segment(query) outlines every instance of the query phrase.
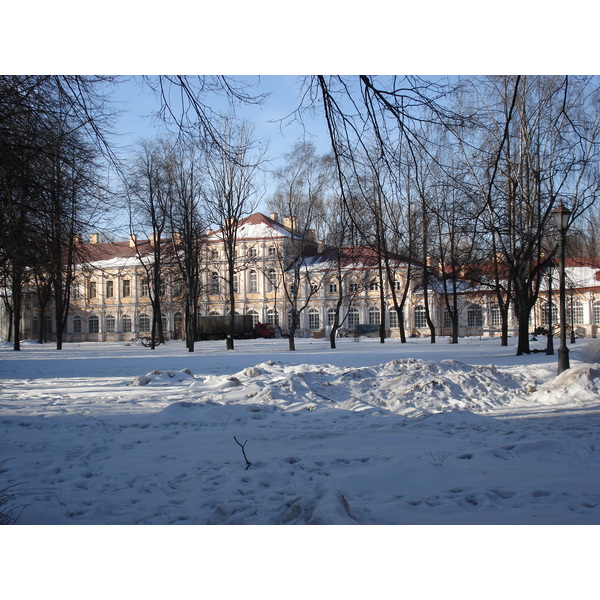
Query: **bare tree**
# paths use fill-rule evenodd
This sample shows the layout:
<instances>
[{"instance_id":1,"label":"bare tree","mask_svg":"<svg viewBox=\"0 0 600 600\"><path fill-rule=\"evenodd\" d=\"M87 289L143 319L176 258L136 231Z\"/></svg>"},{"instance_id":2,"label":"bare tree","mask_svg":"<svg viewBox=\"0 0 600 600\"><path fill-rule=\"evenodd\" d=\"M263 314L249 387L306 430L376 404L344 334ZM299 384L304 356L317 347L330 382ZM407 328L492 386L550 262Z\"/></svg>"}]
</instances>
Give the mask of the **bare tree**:
<instances>
[{"instance_id":1,"label":"bare tree","mask_svg":"<svg viewBox=\"0 0 600 600\"><path fill-rule=\"evenodd\" d=\"M226 263L226 271L224 275L226 286L226 294L229 311L229 333L226 339L227 350L234 350L235 307L236 303L235 276L237 267L236 256L238 241L238 226L240 221L254 211L260 199L258 178L265 151L257 148L252 136L252 130L247 123L238 125L231 119L222 135L227 146L226 150L220 145L213 148L207 155L207 164L206 169L213 188L206 195L206 208L207 220L218 227L216 232L222 245Z\"/></svg>"},{"instance_id":2,"label":"bare tree","mask_svg":"<svg viewBox=\"0 0 600 600\"><path fill-rule=\"evenodd\" d=\"M172 146L168 168L172 189L172 201L170 205L169 222L172 238L173 259L178 266L179 274L184 285L184 305L186 346L189 352L193 352L196 338L198 310L198 302L201 292L201 278L200 259L205 240L202 212L203 185L202 158L197 146L181 141Z\"/></svg>"},{"instance_id":3,"label":"bare tree","mask_svg":"<svg viewBox=\"0 0 600 600\"><path fill-rule=\"evenodd\" d=\"M156 345L165 342L162 322L161 299L165 281L163 263L164 253L163 235L168 229L173 193L168 168L170 153L168 144L163 140L143 142L133 166L127 190L129 200L130 230L140 264L146 272L149 296L152 309L150 348L155 349ZM141 231L145 231L148 242L151 247L150 260L137 235Z\"/></svg>"}]
</instances>

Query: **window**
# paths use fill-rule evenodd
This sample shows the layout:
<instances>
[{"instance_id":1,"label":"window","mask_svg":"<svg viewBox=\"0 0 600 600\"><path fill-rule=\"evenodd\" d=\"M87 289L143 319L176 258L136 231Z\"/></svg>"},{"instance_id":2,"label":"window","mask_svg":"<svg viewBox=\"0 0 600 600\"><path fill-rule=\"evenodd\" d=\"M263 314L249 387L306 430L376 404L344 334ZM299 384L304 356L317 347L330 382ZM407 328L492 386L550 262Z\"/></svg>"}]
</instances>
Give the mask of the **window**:
<instances>
[{"instance_id":1,"label":"window","mask_svg":"<svg viewBox=\"0 0 600 600\"><path fill-rule=\"evenodd\" d=\"M393 287L396 292L400 292L401 290L401 282L397 280L393 280L392 283Z\"/></svg>"},{"instance_id":2,"label":"window","mask_svg":"<svg viewBox=\"0 0 600 600\"><path fill-rule=\"evenodd\" d=\"M168 331L167 316L166 314L161 314L161 321L163 334L165 334L166 335Z\"/></svg>"},{"instance_id":3,"label":"window","mask_svg":"<svg viewBox=\"0 0 600 600\"><path fill-rule=\"evenodd\" d=\"M256 257L257 255L257 249L254 247L253 247L248 250L248 256L251 257Z\"/></svg>"},{"instance_id":4,"label":"window","mask_svg":"<svg viewBox=\"0 0 600 600\"><path fill-rule=\"evenodd\" d=\"M184 336L184 328L183 326L184 322L182 313L178 312L175 313L173 318L174 326L174 334L176 339L182 339Z\"/></svg>"},{"instance_id":5,"label":"window","mask_svg":"<svg viewBox=\"0 0 600 600\"><path fill-rule=\"evenodd\" d=\"M89 299L95 299L97 296L97 285L95 281L89 281L88 286L88 295Z\"/></svg>"},{"instance_id":6,"label":"window","mask_svg":"<svg viewBox=\"0 0 600 600\"><path fill-rule=\"evenodd\" d=\"M468 306L467 313L467 327L483 327L483 312L481 306L476 304L472 304Z\"/></svg>"},{"instance_id":7,"label":"window","mask_svg":"<svg viewBox=\"0 0 600 600\"><path fill-rule=\"evenodd\" d=\"M395 308L391 308L389 311L389 324L391 328L395 328L399 327L399 322L398 313Z\"/></svg>"},{"instance_id":8,"label":"window","mask_svg":"<svg viewBox=\"0 0 600 600\"><path fill-rule=\"evenodd\" d=\"M289 288L289 293L292 297L296 295L296 286L295 284L291 284Z\"/></svg>"},{"instance_id":9,"label":"window","mask_svg":"<svg viewBox=\"0 0 600 600\"><path fill-rule=\"evenodd\" d=\"M336 294L338 290L338 288L337 283L333 282L330 282L329 285L329 293L332 294Z\"/></svg>"},{"instance_id":10,"label":"window","mask_svg":"<svg viewBox=\"0 0 600 600\"><path fill-rule=\"evenodd\" d=\"M132 329L132 320L130 316L128 315L123 315L121 319L123 333L131 333Z\"/></svg>"},{"instance_id":11,"label":"window","mask_svg":"<svg viewBox=\"0 0 600 600\"><path fill-rule=\"evenodd\" d=\"M600 301L596 300L593 305L593 318L594 324L599 325L600 325Z\"/></svg>"},{"instance_id":12,"label":"window","mask_svg":"<svg viewBox=\"0 0 600 600\"><path fill-rule=\"evenodd\" d=\"M116 329L116 321L114 316L112 315L107 315L106 318L106 332L109 333L114 333Z\"/></svg>"},{"instance_id":13,"label":"window","mask_svg":"<svg viewBox=\"0 0 600 600\"><path fill-rule=\"evenodd\" d=\"M175 279L173 283L173 294L175 297L179 297L183 295L183 281L180 279Z\"/></svg>"},{"instance_id":14,"label":"window","mask_svg":"<svg viewBox=\"0 0 600 600\"><path fill-rule=\"evenodd\" d=\"M73 300L77 300L81 299L81 289L79 284L76 283L72 285L71 292L71 297Z\"/></svg>"},{"instance_id":15,"label":"window","mask_svg":"<svg viewBox=\"0 0 600 600\"><path fill-rule=\"evenodd\" d=\"M141 314L139 318L139 327L140 333L150 333L151 329L151 325L150 318L147 314Z\"/></svg>"},{"instance_id":16,"label":"window","mask_svg":"<svg viewBox=\"0 0 600 600\"><path fill-rule=\"evenodd\" d=\"M214 272L211 274L210 283L210 293L213 294L220 294L219 277L218 273Z\"/></svg>"},{"instance_id":17,"label":"window","mask_svg":"<svg viewBox=\"0 0 600 600\"><path fill-rule=\"evenodd\" d=\"M278 311L274 309L269 309L267 312L267 322L274 327L280 326L279 325L279 318Z\"/></svg>"},{"instance_id":18,"label":"window","mask_svg":"<svg viewBox=\"0 0 600 600\"><path fill-rule=\"evenodd\" d=\"M548 327L550 325L549 316L549 302L545 302L541 304L542 316L542 326ZM558 307L556 302L552 302L552 308L551 323L553 324L559 322L558 313Z\"/></svg>"},{"instance_id":19,"label":"window","mask_svg":"<svg viewBox=\"0 0 600 600\"><path fill-rule=\"evenodd\" d=\"M113 298L114 296L114 283L112 280L108 280L107 282L106 280L106 297L109 298Z\"/></svg>"},{"instance_id":20,"label":"window","mask_svg":"<svg viewBox=\"0 0 600 600\"><path fill-rule=\"evenodd\" d=\"M77 316L76 315L73 319L73 333L78 333L78 334L82 333L82 321L81 317Z\"/></svg>"},{"instance_id":21,"label":"window","mask_svg":"<svg viewBox=\"0 0 600 600\"><path fill-rule=\"evenodd\" d=\"M272 268L268 270L267 275L267 286L266 290L267 292L271 292L275 291L276 287L276 272L274 268Z\"/></svg>"},{"instance_id":22,"label":"window","mask_svg":"<svg viewBox=\"0 0 600 600\"><path fill-rule=\"evenodd\" d=\"M140 295L143 297L148 297L149 293L148 280L146 277L142 277L140 281Z\"/></svg>"},{"instance_id":23,"label":"window","mask_svg":"<svg viewBox=\"0 0 600 600\"><path fill-rule=\"evenodd\" d=\"M443 316L443 327L446 328L453 328L452 317L450 310L446 307L444 307Z\"/></svg>"},{"instance_id":24,"label":"window","mask_svg":"<svg viewBox=\"0 0 600 600\"><path fill-rule=\"evenodd\" d=\"M235 273L233 275L233 289L234 293L238 293L238 275L239 274Z\"/></svg>"},{"instance_id":25,"label":"window","mask_svg":"<svg viewBox=\"0 0 600 600\"><path fill-rule=\"evenodd\" d=\"M575 298L572 302L569 302L569 317L571 318L572 324L578 325L584 323L584 314L583 305L581 301Z\"/></svg>"},{"instance_id":26,"label":"window","mask_svg":"<svg viewBox=\"0 0 600 600\"><path fill-rule=\"evenodd\" d=\"M251 310L246 313L252 317L252 324L254 328L259 321L259 314L257 311Z\"/></svg>"},{"instance_id":27,"label":"window","mask_svg":"<svg viewBox=\"0 0 600 600\"><path fill-rule=\"evenodd\" d=\"M318 284L311 284L311 294L315 294L317 293L319 288Z\"/></svg>"},{"instance_id":28,"label":"window","mask_svg":"<svg viewBox=\"0 0 600 600\"><path fill-rule=\"evenodd\" d=\"M308 328L311 330L318 330L320 327L320 317L319 312L316 308L311 308L308 312Z\"/></svg>"},{"instance_id":29,"label":"window","mask_svg":"<svg viewBox=\"0 0 600 600\"><path fill-rule=\"evenodd\" d=\"M418 329L427 327L426 314L425 307L422 305L418 305L414 307L414 326Z\"/></svg>"},{"instance_id":30,"label":"window","mask_svg":"<svg viewBox=\"0 0 600 600\"><path fill-rule=\"evenodd\" d=\"M490 309L490 324L492 328L501 328L501 313L500 308L498 304L493 304Z\"/></svg>"},{"instance_id":31,"label":"window","mask_svg":"<svg viewBox=\"0 0 600 600\"><path fill-rule=\"evenodd\" d=\"M277 253L276 251L276 247L272 246L271 245L268 249L268 257L272 258L276 257Z\"/></svg>"},{"instance_id":32,"label":"window","mask_svg":"<svg viewBox=\"0 0 600 600\"><path fill-rule=\"evenodd\" d=\"M369 290L372 291L376 291L379 289L379 285L377 280L371 280L369 284Z\"/></svg>"},{"instance_id":33,"label":"window","mask_svg":"<svg viewBox=\"0 0 600 600\"><path fill-rule=\"evenodd\" d=\"M370 324L375 325L379 325L381 322L381 313L379 308L377 307L369 307L368 312L369 325Z\"/></svg>"},{"instance_id":34,"label":"window","mask_svg":"<svg viewBox=\"0 0 600 600\"><path fill-rule=\"evenodd\" d=\"M358 309L355 308L351 308L348 313L348 326L352 326L360 324L360 317Z\"/></svg>"},{"instance_id":35,"label":"window","mask_svg":"<svg viewBox=\"0 0 600 600\"><path fill-rule=\"evenodd\" d=\"M93 315L89 317L88 324L88 333L91 334L98 334L99 332L99 320L97 316Z\"/></svg>"},{"instance_id":36,"label":"window","mask_svg":"<svg viewBox=\"0 0 600 600\"><path fill-rule=\"evenodd\" d=\"M211 259L216 260L218 260L219 256L219 254L218 250L214 250L214 248L211 252Z\"/></svg>"},{"instance_id":37,"label":"window","mask_svg":"<svg viewBox=\"0 0 600 600\"><path fill-rule=\"evenodd\" d=\"M48 336L47 335L52 333L52 319L49 315L45 315L43 320L44 326L44 336Z\"/></svg>"},{"instance_id":38,"label":"window","mask_svg":"<svg viewBox=\"0 0 600 600\"><path fill-rule=\"evenodd\" d=\"M327 322L328 326L332 327L333 326L335 321L336 311L336 310L332 308L328 310L327 315Z\"/></svg>"},{"instance_id":39,"label":"window","mask_svg":"<svg viewBox=\"0 0 600 600\"><path fill-rule=\"evenodd\" d=\"M257 293L258 291L258 280L257 271L252 269L249 273L249 293Z\"/></svg>"},{"instance_id":40,"label":"window","mask_svg":"<svg viewBox=\"0 0 600 600\"><path fill-rule=\"evenodd\" d=\"M349 284L349 293L351 293L352 294L357 292L358 290L358 285L356 282L352 282L350 283Z\"/></svg>"},{"instance_id":41,"label":"window","mask_svg":"<svg viewBox=\"0 0 600 600\"><path fill-rule=\"evenodd\" d=\"M126 298L131 296L131 281L128 279L122 281L122 297Z\"/></svg>"},{"instance_id":42,"label":"window","mask_svg":"<svg viewBox=\"0 0 600 600\"><path fill-rule=\"evenodd\" d=\"M32 320L32 335L36 337L39 333L39 318L34 316Z\"/></svg>"}]
</instances>

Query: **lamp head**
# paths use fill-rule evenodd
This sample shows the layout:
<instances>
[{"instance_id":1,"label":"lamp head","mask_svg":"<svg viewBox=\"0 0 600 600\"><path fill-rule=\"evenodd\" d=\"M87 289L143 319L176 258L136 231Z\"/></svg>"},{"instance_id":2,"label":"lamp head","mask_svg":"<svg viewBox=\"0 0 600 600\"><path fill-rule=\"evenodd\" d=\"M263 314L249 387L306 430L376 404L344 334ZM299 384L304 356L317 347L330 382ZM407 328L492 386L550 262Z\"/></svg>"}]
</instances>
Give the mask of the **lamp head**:
<instances>
[{"instance_id":1,"label":"lamp head","mask_svg":"<svg viewBox=\"0 0 600 600\"><path fill-rule=\"evenodd\" d=\"M572 213L569 209L563 206L562 201L559 206L552 213L555 220L556 226L559 232L563 232L567 229L569 222L570 217Z\"/></svg>"}]
</instances>

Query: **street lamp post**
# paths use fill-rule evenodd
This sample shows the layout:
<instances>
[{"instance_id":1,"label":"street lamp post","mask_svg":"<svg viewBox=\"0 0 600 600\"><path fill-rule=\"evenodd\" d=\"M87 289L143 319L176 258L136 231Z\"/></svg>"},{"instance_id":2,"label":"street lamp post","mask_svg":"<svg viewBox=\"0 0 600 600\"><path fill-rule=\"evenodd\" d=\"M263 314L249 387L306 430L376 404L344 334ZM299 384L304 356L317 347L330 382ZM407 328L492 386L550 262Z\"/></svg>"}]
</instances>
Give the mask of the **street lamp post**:
<instances>
[{"instance_id":1,"label":"street lamp post","mask_svg":"<svg viewBox=\"0 0 600 600\"><path fill-rule=\"evenodd\" d=\"M565 274L565 240L571 214L570 210L563 206L561 202L558 208L553 211L553 214L559 235L559 270L560 280L559 293L560 315L560 345L558 349L558 374L570 368L569 351L566 342L566 307Z\"/></svg>"}]
</instances>

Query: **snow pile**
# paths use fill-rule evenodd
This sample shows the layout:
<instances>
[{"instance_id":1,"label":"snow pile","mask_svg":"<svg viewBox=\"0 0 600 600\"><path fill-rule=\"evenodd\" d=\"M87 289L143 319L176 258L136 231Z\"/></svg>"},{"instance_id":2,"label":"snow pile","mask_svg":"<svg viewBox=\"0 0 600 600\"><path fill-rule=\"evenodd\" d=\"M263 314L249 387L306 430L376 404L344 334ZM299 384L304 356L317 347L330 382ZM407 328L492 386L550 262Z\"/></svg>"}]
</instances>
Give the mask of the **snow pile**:
<instances>
[{"instance_id":1,"label":"snow pile","mask_svg":"<svg viewBox=\"0 0 600 600\"><path fill-rule=\"evenodd\" d=\"M328 365L294 365L281 362L268 361L227 376L195 378L189 372L189 379L176 378L174 373L157 371L135 378L132 385L145 385L150 383L162 385L177 381L192 384L197 401L227 404L248 402L274 406L282 410L318 410L336 408L353 411L369 410L373 414L386 414L391 413L413 417L431 413L464 410L483 414L495 408L509 406L514 400L523 398L531 389L524 386L525 379L519 374L502 373L494 366L471 366L456 360L443 360L437 363L416 359L397 359L378 366L347 369Z\"/></svg>"},{"instance_id":2,"label":"snow pile","mask_svg":"<svg viewBox=\"0 0 600 600\"><path fill-rule=\"evenodd\" d=\"M149 384L165 386L185 382L195 377L189 369L184 369L179 371L166 371L154 370L146 375L144 376L136 376L133 380L130 385L135 386L149 385Z\"/></svg>"}]
</instances>

